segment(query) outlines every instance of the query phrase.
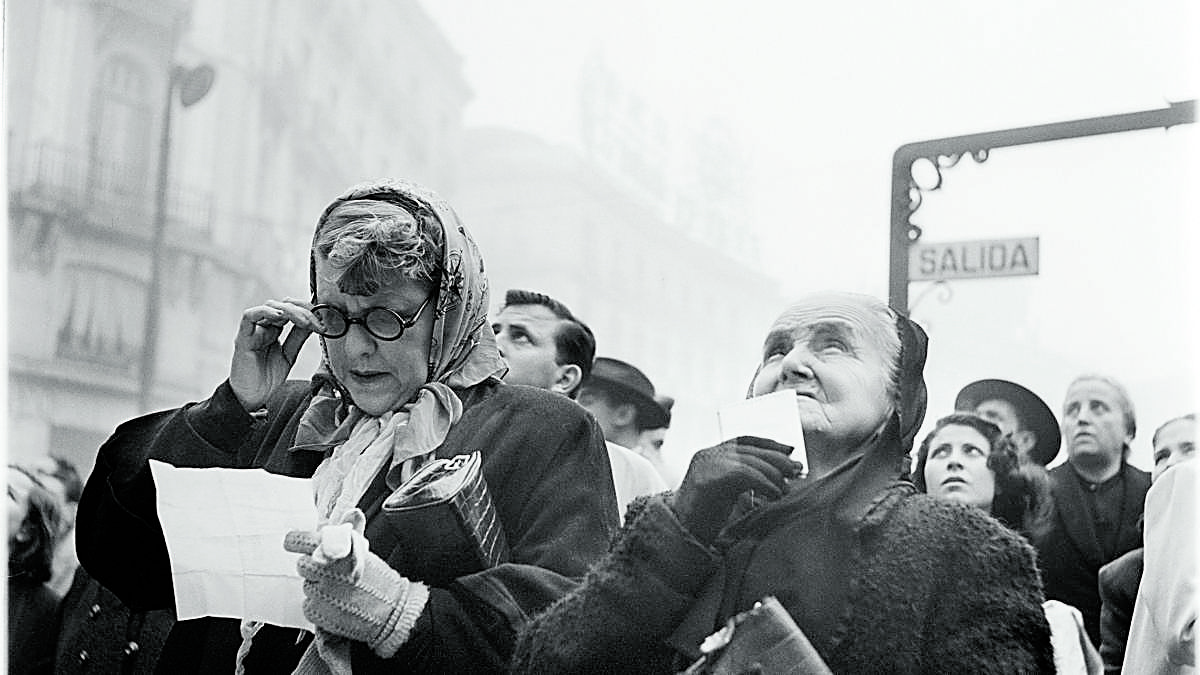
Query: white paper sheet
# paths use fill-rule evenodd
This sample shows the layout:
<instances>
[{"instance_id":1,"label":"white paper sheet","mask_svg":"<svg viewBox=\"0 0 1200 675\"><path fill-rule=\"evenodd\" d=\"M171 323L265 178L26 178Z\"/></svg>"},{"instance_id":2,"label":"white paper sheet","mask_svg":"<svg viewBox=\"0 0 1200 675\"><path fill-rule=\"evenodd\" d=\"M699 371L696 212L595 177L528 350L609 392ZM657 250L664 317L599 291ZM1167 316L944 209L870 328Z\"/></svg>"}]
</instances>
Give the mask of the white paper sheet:
<instances>
[{"instance_id":1,"label":"white paper sheet","mask_svg":"<svg viewBox=\"0 0 1200 675\"><path fill-rule=\"evenodd\" d=\"M296 572L297 554L283 550L284 536L292 529L316 529L317 517L310 480L277 475L258 469L179 468L151 459L150 464L157 491L157 509L171 562L177 615L180 620L208 616L242 618L267 622L278 626L314 629L302 614L303 582Z\"/></svg>"},{"instance_id":2,"label":"white paper sheet","mask_svg":"<svg viewBox=\"0 0 1200 675\"><path fill-rule=\"evenodd\" d=\"M717 413L720 437L722 441L745 435L766 438L795 448L788 457L803 464L804 468L803 475L807 475L808 467L806 451L795 393L787 390L738 401L720 408Z\"/></svg>"}]
</instances>

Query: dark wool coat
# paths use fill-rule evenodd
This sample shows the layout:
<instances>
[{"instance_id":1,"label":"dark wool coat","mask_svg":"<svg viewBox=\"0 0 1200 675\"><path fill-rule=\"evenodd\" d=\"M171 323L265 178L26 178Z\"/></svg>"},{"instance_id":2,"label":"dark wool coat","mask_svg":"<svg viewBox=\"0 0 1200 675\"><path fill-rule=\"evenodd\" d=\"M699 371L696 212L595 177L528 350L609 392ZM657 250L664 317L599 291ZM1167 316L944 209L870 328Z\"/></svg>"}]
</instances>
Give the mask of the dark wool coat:
<instances>
[{"instance_id":1,"label":"dark wool coat","mask_svg":"<svg viewBox=\"0 0 1200 675\"><path fill-rule=\"evenodd\" d=\"M1088 514L1083 487L1068 462L1050 470L1054 511L1047 530L1035 540L1046 596L1076 607L1083 614L1085 628L1094 645L1099 646L1101 642L1099 625L1101 604L1098 587L1098 573L1101 566L1142 545L1142 536L1139 523L1143 513L1145 497L1150 485L1149 474L1126 463L1121 468L1124 484L1121 513L1118 522L1104 525L1093 522ZM1109 551L1104 551L1102 527L1116 528L1115 547Z\"/></svg>"},{"instance_id":2,"label":"dark wool coat","mask_svg":"<svg viewBox=\"0 0 1200 675\"><path fill-rule=\"evenodd\" d=\"M46 584L22 573L9 577L6 600L8 608L8 673L53 673L54 653L54 641L58 631L60 617L58 609L59 598Z\"/></svg>"},{"instance_id":3,"label":"dark wool coat","mask_svg":"<svg viewBox=\"0 0 1200 675\"><path fill-rule=\"evenodd\" d=\"M354 643L354 672L502 672L522 622L565 592L607 548L617 526L617 512L606 448L596 422L568 398L528 387L505 385L492 378L458 393L465 411L436 452L440 458L480 450L483 472L511 548L511 563L459 578L443 588L431 588L429 600L408 641L390 661L378 658L364 644ZM79 506L77 538L81 564L134 610L173 607L169 561L154 505L155 492L146 459L158 458L178 466L260 468L291 476L311 476L325 453L292 448L299 419L312 397L314 385L291 381L272 397L265 416L247 415L226 381L208 401L136 419L121 425L102 447ZM161 658L193 666L198 673L211 666L231 671L240 640L236 620L202 619L177 623ZM404 575L421 579L434 571L408 568L380 508L389 491L381 473L359 503L367 518L366 536L372 550ZM246 662L248 672L290 672L309 641L296 631L268 626L258 633Z\"/></svg>"},{"instance_id":4,"label":"dark wool coat","mask_svg":"<svg viewBox=\"0 0 1200 675\"><path fill-rule=\"evenodd\" d=\"M822 552L808 550L787 525L732 545L724 558L738 560L731 568L714 549L703 546L686 532L663 499L653 497L615 546L613 552L590 573L579 591L561 600L527 626L514 655L513 673L674 673L695 656L695 646L680 643L681 625L695 616L695 605L726 606L730 612L712 616L706 630L715 630L730 613L747 609L767 594L775 594L835 673L1021 673L1054 672L1050 631L1041 607L1042 593L1031 547L1020 537L979 510L918 495L909 483L895 483L876 499L859 532L861 547L848 569L824 570L846 600L835 630L821 630L790 602L798 588L811 581L790 573L790 562ZM666 642L694 652L682 656ZM720 598L714 603L705 598L715 588Z\"/></svg>"},{"instance_id":5,"label":"dark wool coat","mask_svg":"<svg viewBox=\"0 0 1200 675\"><path fill-rule=\"evenodd\" d=\"M1139 548L1125 554L1100 568L1098 578L1102 605L1100 621L1101 644L1099 650L1104 666L1105 672L1110 674L1121 673L1136 599L1144 565L1144 548Z\"/></svg>"},{"instance_id":6,"label":"dark wool coat","mask_svg":"<svg viewBox=\"0 0 1200 675\"><path fill-rule=\"evenodd\" d=\"M55 660L55 674L72 675L78 673L145 674L154 672L164 642L174 622L174 614L169 610L157 610L146 612L133 612L123 605L117 597L90 577L84 568L77 566L71 587L62 601L62 625L58 636Z\"/></svg>"}]
</instances>

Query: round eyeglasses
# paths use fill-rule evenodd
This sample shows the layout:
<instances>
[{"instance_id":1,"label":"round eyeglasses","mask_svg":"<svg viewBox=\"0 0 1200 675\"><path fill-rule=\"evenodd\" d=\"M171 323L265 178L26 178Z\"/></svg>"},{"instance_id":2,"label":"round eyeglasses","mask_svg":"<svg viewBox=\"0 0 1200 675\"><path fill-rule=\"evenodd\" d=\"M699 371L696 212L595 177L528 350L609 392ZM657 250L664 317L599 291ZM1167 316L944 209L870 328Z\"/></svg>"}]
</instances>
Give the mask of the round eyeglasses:
<instances>
[{"instance_id":1,"label":"round eyeglasses","mask_svg":"<svg viewBox=\"0 0 1200 675\"><path fill-rule=\"evenodd\" d=\"M396 340L403 336L404 332L416 323L432 296L429 296L421 305L411 318L406 319L394 310L383 307L368 308L360 317L351 317L342 310L327 304L319 304L312 307L311 311L325 328L316 332L325 337L335 339L346 335L351 324L360 324L375 338L386 341Z\"/></svg>"}]
</instances>

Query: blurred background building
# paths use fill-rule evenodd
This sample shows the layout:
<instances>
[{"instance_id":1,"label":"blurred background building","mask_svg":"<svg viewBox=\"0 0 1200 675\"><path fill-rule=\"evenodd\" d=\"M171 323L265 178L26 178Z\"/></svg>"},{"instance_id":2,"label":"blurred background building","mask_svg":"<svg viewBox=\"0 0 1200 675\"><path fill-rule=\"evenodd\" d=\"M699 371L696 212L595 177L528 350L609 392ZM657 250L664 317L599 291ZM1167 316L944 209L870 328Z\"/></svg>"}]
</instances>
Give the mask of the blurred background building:
<instances>
[{"instance_id":1,"label":"blurred background building","mask_svg":"<svg viewBox=\"0 0 1200 675\"><path fill-rule=\"evenodd\" d=\"M471 96L460 55L418 1L153 0L26 1L6 4L9 238L8 283L8 445L10 457L59 455L90 471L97 448L121 420L205 397L226 375L240 311L269 297L307 295L307 248L315 220L328 200L353 183L380 176L406 177L428 185L450 200L476 235L491 271L494 307L512 286L538 290L565 300L598 334L599 353L633 361L678 402L674 414L682 447L695 420L700 437L711 409L745 387L758 356L753 347L780 302L777 283L756 268L756 244L736 222L746 214L736 138L715 119L685 133L669 127L595 61L579 103L583 149L555 146L528 134L499 128L464 129L463 112ZM311 342L292 376L308 377L318 360ZM212 72L209 89L188 91L186 74Z\"/></svg>"}]
</instances>

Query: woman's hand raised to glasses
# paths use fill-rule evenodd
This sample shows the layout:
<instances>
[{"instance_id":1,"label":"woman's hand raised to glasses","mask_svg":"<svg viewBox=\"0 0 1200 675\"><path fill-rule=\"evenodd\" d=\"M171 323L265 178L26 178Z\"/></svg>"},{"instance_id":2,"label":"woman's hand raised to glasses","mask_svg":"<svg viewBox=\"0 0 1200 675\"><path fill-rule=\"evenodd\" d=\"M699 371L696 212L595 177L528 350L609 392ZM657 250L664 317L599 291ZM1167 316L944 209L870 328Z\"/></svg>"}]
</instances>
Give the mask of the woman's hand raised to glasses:
<instances>
[{"instance_id":1,"label":"woman's hand raised to glasses","mask_svg":"<svg viewBox=\"0 0 1200 675\"><path fill-rule=\"evenodd\" d=\"M320 323L310 310L312 303L288 297L280 301L268 300L263 304L244 310L235 342L230 374L230 384L235 395L247 412L252 412L261 408L273 390L285 381L305 341L311 333L320 330ZM293 325L286 338L280 343L281 332L289 324Z\"/></svg>"},{"instance_id":2,"label":"woman's hand raised to glasses","mask_svg":"<svg viewBox=\"0 0 1200 675\"><path fill-rule=\"evenodd\" d=\"M749 436L742 436L699 451L693 457L679 489L674 495L672 507L680 523L700 541L708 545L714 540L728 518L739 495L748 490L754 490L774 500L782 495L787 480L799 476L804 466L788 458L793 448L767 439Z\"/></svg>"}]
</instances>

